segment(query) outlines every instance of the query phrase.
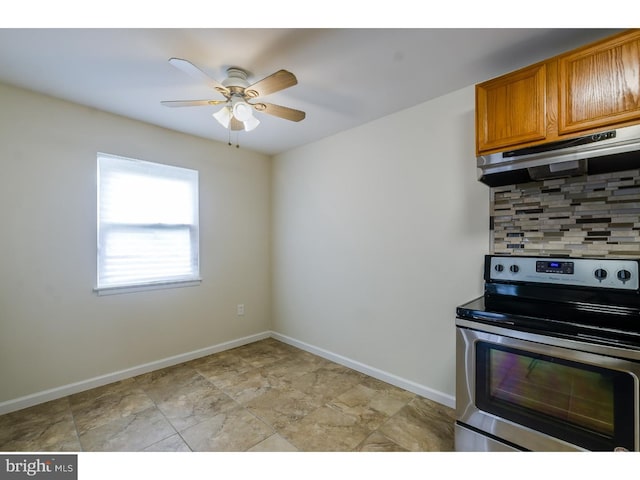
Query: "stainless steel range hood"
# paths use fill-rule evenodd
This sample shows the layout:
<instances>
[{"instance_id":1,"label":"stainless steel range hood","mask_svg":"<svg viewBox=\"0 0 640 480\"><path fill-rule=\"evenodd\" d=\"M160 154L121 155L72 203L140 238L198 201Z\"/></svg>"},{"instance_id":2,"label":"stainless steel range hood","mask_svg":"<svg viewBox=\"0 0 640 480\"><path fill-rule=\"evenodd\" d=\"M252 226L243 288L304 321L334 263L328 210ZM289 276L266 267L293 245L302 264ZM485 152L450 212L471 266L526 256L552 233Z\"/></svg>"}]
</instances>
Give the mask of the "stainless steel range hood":
<instances>
[{"instance_id":1,"label":"stainless steel range hood","mask_svg":"<svg viewBox=\"0 0 640 480\"><path fill-rule=\"evenodd\" d=\"M549 144L477 157L477 166L479 170L479 180L491 187L581 175L614 172L640 168L640 124Z\"/></svg>"}]
</instances>

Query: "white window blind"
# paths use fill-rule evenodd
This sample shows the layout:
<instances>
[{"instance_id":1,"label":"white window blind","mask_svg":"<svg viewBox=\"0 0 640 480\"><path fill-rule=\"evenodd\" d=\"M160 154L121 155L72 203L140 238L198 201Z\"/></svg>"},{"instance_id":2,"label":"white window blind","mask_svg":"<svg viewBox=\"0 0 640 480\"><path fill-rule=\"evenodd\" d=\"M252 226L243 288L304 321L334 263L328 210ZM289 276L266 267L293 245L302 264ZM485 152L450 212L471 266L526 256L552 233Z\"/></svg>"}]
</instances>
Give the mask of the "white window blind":
<instances>
[{"instance_id":1,"label":"white window blind","mask_svg":"<svg viewBox=\"0 0 640 480\"><path fill-rule=\"evenodd\" d=\"M99 153L98 158L98 226L97 291L135 287L165 286L169 284L180 284L199 281L198 171Z\"/></svg>"}]
</instances>

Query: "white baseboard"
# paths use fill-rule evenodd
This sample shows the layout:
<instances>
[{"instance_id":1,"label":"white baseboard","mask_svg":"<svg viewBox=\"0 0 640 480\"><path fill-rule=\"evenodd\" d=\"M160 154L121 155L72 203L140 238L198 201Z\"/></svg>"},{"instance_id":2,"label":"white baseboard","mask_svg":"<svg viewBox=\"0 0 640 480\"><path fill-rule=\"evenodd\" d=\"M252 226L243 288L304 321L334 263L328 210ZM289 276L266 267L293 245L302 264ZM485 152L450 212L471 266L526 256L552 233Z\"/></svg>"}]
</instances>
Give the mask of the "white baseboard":
<instances>
[{"instance_id":1,"label":"white baseboard","mask_svg":"<svg viewBox=\"0 0 640 480\"><path fill-rule=\"evenodd\" d=\"M39 392L0 403L0 415L26 408L70 395L160 369L168 367L271 337L278 340L347 367L450 407L455 409L455 397L439 392L417 383L326 350L272 331L266 331L260 333L197 350L162 359L119 371Z\"/></svg>"},{"instance_id":2,"label":"white baseboard","mask_svg":"<svg viewBox=\"0 0 640 480\"><path fill-rule=\"evenodd\" d=\"M159 360L119 371L81 381L39 392L8 401L0 402L0 415L36 405L53 400L118 381L199 358L216 353L258 341L272 336L270 330L261 333L226 342L212 346Z\"/></svg>"},{"instance_id":3,"label":"white baseboard","mask_svg":"<svg viewBox=\"0 0 640 480\"><path fill-rule=\"evenodd\" d=\"M343 356L275 332L270 332L273 338L319 356L393 385L452 408L455 408L455 397L429 388L425 386L379 369L348 358Z\"/></svg>"}]
</instances>

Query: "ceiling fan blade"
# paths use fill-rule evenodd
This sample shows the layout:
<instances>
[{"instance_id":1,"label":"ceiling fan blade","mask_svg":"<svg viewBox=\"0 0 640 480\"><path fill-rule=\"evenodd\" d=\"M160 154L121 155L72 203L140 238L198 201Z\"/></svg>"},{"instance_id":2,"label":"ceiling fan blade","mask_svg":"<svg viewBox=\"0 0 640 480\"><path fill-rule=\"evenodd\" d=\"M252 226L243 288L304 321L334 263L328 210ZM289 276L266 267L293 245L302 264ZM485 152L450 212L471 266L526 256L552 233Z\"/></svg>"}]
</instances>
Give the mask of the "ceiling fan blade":
<instances>
[{"instance_id":1,"label":"ceiling fan blade","mask_svg":"<svg viewBox=\"0 0 640 480\"><path fill-rule=\"evenodd\" d=\"M257 104L252 104L255 109L260 112L265 113L288 120L298 122L302 120L306 117L306 113L302 111L278 105L267 103L255 103Z\"/></svg>"},{"instance_id":2,"label":"ceiling fan blade","mask_svg":"<svg viewBox=\"0 0 640 480\"><path fill-rule=\"evenodd\" d=\"M186 60L174 57L169 59L170 64L191 76L204 82L209 86L223 95L229 95L229 90L220 83L212 78L192 63Z\"/></svg>"},{"instance_id":3,"label":"ceiling fan blade","mask_svg":"<svg viewBox=\"0 0 640 480\"><path fill-rule=\"evenodd\" d=\"M235 117L231 117L230 123L230 127L232 131L244 130L244 126L243 122L239 121Z\"/></svg>"},{"instance_id":4,"label":"ceiling fan blade","mask_svg":"<svg viewBox=\"0 0 640 480\"><path fill-rule=\"evenodd\" d=\"M251 99L260 96L264 96L288 88L297 84L297 80L294 74L285 70L279 70L271 75L245 88L244 94Z\"/></svg>"},{"instance_id":5,"label":"ceiling fan blade","mask_svg":"<svg viewBox=\"0 0 640 480\"><path fill-rule=\"evenodd\" d=\"M161 101L160 103L165 106L170 107L177 107L200 106L217 105L227 103L227 100L188 100L184 101Z\"/></svg>"}]
</instances>

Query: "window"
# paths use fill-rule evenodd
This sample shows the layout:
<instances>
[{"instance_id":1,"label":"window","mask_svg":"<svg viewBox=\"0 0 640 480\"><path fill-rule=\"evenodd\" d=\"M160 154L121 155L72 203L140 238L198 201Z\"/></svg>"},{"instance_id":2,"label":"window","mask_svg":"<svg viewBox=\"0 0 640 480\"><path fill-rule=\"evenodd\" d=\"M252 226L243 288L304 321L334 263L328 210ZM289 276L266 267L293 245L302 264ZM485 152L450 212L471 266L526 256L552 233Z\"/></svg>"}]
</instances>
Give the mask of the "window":
<instances>
[{"instance_id":1,"label":"window","mask_svg":"<svg viewBox=\"0 0 640 480\"><path fill-rule=\"evenodd\" d=\"M193 170L125 158L107 154L99 153L97 159L98 163L97 216L97 292L102 294L170 286L185 286L199 283L199 257L198 172Z\"/></svg>"}]
</instances>

